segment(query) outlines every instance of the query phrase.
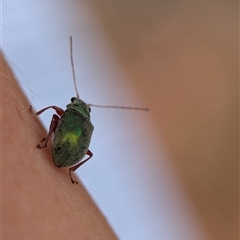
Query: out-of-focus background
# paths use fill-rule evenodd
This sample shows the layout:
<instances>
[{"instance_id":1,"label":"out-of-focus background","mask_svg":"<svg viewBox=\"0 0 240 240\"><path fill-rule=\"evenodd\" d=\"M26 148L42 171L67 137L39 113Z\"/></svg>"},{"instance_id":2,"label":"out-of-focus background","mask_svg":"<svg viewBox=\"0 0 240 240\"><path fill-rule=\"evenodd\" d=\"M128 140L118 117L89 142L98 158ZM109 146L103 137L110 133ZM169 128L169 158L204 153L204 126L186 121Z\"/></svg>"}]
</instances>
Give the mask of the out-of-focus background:
<instances>
[{"instance_id":1,"label":"out-of-focus background","mask_svg":"<svg viewBox=\"0 0 240 240\"><path fill-rule=\"evenodd\" d=\"M90 148L94 154L94 158L76 172L120 239L154 240L159 239L169 240L238 239L239 224L238 161L238 77L239 73L238 48L238 1L153 1L124 1L120 0L102 1L59 1L2 0L1 5L1 47L34 108L38 110L46 106L55 105L64 108L75 94L73 84L69 53L69 35L73 36L73 45L75 68L80 97L88 103L131 106L150 107L148 112L101 109L93 108L91 117L95 128ZM48 128L52 112L45 113L40 117Z\"/></svg>"}]
</instances>

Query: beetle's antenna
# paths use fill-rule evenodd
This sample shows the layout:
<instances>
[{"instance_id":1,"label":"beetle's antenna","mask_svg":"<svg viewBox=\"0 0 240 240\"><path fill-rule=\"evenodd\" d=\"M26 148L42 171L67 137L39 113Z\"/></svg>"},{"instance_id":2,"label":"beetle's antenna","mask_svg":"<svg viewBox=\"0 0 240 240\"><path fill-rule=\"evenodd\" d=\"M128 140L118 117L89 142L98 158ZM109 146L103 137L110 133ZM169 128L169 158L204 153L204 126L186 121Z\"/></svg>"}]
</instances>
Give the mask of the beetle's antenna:
<instances>
[{"instance_id":1,"label":"beetle's antenna","mask_svg":"<svg viewBox=\"0 0 240 240\"><path fill-rule=\"evenodd\" d=\"M75 75L74 65L73 58L73 54L72 45L73 47L72 40L72 36L70 36L70 53L71 63L73 75L74 85L76 93L77 98L79 99L79 94L77 88L76 80Z\"/></svg>"},{"instance_id":2,"label":"beetle's antenna","mask_svg":"<svg viewBox=\"0 0 240 240\"><path fill-rule=\"evenodd\" d=\"M113 106L103 105L89 104L88 104L89 107L93 107L106 108L110 108L121 109L134 110L138 110L147 111L150 109L146 108L134 107L118 106Z\"/></svg>"}]
</instances>

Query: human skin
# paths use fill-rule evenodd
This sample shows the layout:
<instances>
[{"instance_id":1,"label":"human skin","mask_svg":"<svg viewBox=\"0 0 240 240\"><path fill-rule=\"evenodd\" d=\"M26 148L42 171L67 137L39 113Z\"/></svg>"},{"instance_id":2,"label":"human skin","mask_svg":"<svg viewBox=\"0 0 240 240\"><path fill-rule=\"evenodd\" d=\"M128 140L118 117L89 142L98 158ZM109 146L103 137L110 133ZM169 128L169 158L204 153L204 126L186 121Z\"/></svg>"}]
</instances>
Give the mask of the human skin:
<instances>
[{"instance_id":1,"label":"human skin","mask_svg":"<svg viewBox=\"0 0 240 240\"><path fill-rule=\"evenodd\" d=\"M14 239L79 239L105 239L117 239L104 217L86 191L81 183L77 185L73 185L69 179L67 169L59 169L54 166L49 148L41 150L35 147L41 137L46 136L46 131L36 116L29 114L28 108L30 104L18 84L11 70L1 54L0 74L1 73L1 156L1 188L2 198L1 211L2 215L0 232L2 233L1 239L5 239L9 240Z\"/></svg>"}]
</instances>

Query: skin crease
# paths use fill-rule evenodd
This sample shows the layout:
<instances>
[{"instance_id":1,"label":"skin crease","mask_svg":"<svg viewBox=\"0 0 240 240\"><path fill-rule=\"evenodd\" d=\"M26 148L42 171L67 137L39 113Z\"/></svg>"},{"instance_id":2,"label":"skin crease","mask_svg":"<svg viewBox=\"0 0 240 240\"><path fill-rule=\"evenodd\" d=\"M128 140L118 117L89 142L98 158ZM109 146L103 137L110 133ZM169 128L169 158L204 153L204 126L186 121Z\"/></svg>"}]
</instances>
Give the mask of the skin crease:
<instances>
[{"instance_id":1,"label":"skin crease","mask_svg":"<svg viewBox=\"0 0 240 240\"><path fill-rule=\"evenodd\" d=\"M1 54L1 62L0 66L1 78L1 145L1 166L2 218L1 239L66 239L90 239L117 239L104 217L92 200L80 182L78 185L72 185L68 176L67 169L59 169L55 167L52 161L50 149L39 150L35 146L41 137L47 134L37 117L29 114L28 109L29 103L14 78L14 76Z\"/></svg>"}]
</instances>

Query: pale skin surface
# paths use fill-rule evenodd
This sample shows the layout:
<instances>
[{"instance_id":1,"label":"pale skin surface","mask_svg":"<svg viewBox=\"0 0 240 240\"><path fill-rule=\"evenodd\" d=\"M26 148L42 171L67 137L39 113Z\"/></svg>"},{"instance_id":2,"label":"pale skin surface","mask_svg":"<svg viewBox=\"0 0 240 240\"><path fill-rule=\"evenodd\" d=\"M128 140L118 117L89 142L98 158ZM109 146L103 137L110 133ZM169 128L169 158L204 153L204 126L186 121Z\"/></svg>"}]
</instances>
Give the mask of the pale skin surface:
<instances>
[{"instance_id":1,"label":"pale skin surface","mask_svg":"<svg viewBox=\"0 0 240 240\"><path fill-rule=\"evenodd\" d=\"M101 212L98 209L80 182L78 185L73 185L69 179L67 169L59 169L54 166L51 157L50 149L39 150L35 147L41 137L45 136L46 132L37 118L29 113L28 108L30 104L14 79L14 76L1 55L1 63L0 67L1 77L1 145L1 173L2 213L1 224L4 229L0 229L2 233L1 239L66 239L95 239L117 239ZM77 177L73 173L74 180Z\"/></svg>"}]
</instances>

